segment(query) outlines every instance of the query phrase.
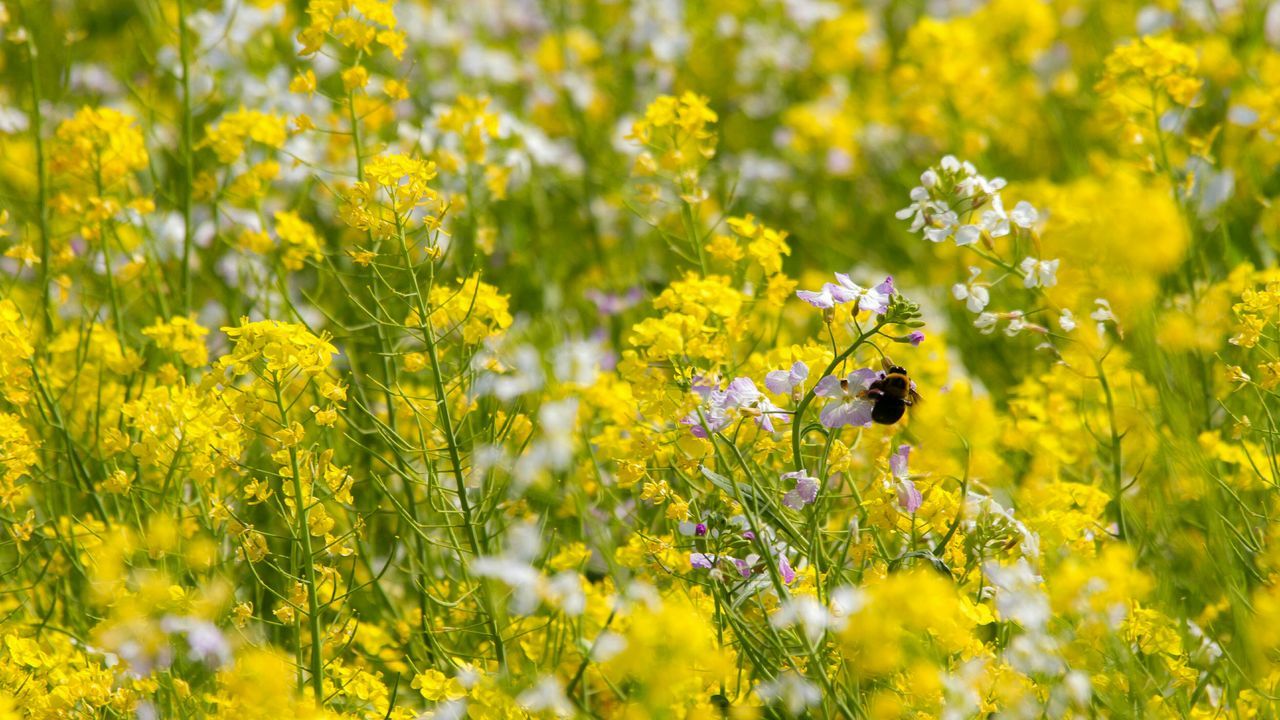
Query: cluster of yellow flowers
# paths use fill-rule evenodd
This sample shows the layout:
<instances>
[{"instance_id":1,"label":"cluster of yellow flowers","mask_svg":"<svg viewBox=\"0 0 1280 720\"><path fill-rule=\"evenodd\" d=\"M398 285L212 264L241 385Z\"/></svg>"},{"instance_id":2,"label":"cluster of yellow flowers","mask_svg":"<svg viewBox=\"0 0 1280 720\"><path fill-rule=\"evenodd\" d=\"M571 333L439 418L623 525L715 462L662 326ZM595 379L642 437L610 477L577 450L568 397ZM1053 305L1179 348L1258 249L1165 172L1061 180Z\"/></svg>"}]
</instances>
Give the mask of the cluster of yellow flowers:
<instances>
[{"instance_id":1,"label":"cluster of yellow flowers","mask_svg":"<svg viewBox=\"0 0 1280 720\"><path fill-rule=\"evenodd\" d=\"M279 382L295 373L316 376L327 370L337 350L323 337L318 337L300 325L272 320L253 321L243 318L240 326L223 328L223 332L234 342L232 352L218 360L219 367L230 369L234 375L243 375L263 369L265 378L273 382Z\"/></svg>"},{"instance_id":2,"label":"cluster of yellow flowers","mask_svg":"<svg viewBox=\"0 0 1280 720\"><path fill-rule=\"evenodd\" d=\"M1106 76L1097 89L1104 97L1123 96L1146 88L1149 97L1144 101L1149 110L1157 111L1154 93L1161 92L1172 102L1181 106L1191 106L1204 83L1197 75L1198 61L1195 49L1167 37L1145 36L1138 41L1118 47L1105 61Z\"/></svg>"},{"instance_id":3,"label":"cluster of yellow flowers","mask_svg":"<svg viewBox=\"0 0 1280 720\"><path fill-rule=\"evenodd\" d=\"M87 184L99 183L103 187L109 187L147 167L149 156L136 119L115 109L85 107L57 127L57 139L62 143L54 155L50 170L55 173L79 180Z\"/></svg>"}]
</instances>

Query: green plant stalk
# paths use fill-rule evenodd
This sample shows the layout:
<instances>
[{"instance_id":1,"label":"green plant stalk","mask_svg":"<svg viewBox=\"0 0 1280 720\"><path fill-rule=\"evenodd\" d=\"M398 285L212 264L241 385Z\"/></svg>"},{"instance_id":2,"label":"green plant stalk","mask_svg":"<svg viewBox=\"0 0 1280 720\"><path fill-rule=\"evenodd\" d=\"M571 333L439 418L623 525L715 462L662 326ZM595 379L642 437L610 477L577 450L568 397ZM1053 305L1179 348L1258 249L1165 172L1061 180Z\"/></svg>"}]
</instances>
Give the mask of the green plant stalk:
<instances>
[{"instance_id":1,"label":"green plant stalk","mask_svg":"<svg viewBox=\"0 0 1280 720\"><path fill-rule=\"evenodd\" d=\"M303 491L295 447L291 447L289 452L293 480L295 511L308 597L308 618L311 637L310 669L312 689L317 706L323 706L323 656L320 632L319 611L311 535L308 520L309 508L304 502ZM280 388L280 379L277 375L272 381L277 407L281 414L281 423L287 425L287 413Z\"/></svg>"},{"instance_id":2,"label":"green plant stalk","mask_svg":"<svg viewBox=\"0 0 1280 720\"><path fill-rule=\"evenodd\" d=\"M700 240L692 207L688 202L682 199L681 201L682 205L681 211L682 219L690 244L693 246L699 260L700 268L704 276L708 273L708 265L704 249Z\"/></svg>"},{"instance_id":3,"label":"green plant stalk","mask_svg":"<svg viewBox=\"0 0 1280 720\"><path fill-rule=\"evenodd\" d=\"M41 267L40 271L42 316L46 335L52 332L53 321L51 305L50 286L51 240L48 226L47 177L47 163L43 139L42 90L36 59L38 53L34 43L34 37L29 37L27 43L27 55L32 98L31 128L37 163L37 211L38 223L41 239Z\"/></svg>"},{"instance_id":4,"label":"green plant stalk","mask_svg":"<svg viewBox=\"0 0 1280 720\"><path fill-rule=\"evenodd\" d=\"M190 273L190 259L193 242L192 234L192 196L193 178L192 109L189 77L190 73L190 52L186 21L186 0L177 0L178 18L179 51L182 75L181 80L182 96L181 146L183 174L181 189L181 208L183 220L183 242L180 274L181 282L181 307L184 313L190 313L192 304L192 291Z\"/></svg>"},{"instance_id":5,"label":"green plant stalk","mask_svg":"<svg viewBox=\"0 0 1280 720\"><path fill-rule=\"evenodd\" d=\"M1107 406L1110 437L1110 454L1113 489L1113 499L1119 539L1124 540L1129 535L1123 505L1123 492L1122 437L1118 434L1113 394L1101 360L1095 360L1099 381L1103 391Z\"/></svg>"},{"instance_id":6,"label":"green plant stalk","mask_svg":"<svg viewBox=\"0 0 1280 720\"><path fill-rule=\"evenodd\" d=\"M101 220L98 225L100 234L99 241L101 243L109 294L109 298L113 321L118 339L122 349L127 347L124 331L123 319L119 303L118 290L111 265L107 224ZM95 169L95 186L98 197L102 199L104 191L100 169Z\"/></svg>"},{"instance_id":7,"label":"green plant stalk","mask_svg":"<svg viewBox=\"0 0 1280 720\"><path fill-rule=\"evenodd\" d=\"M381 274L370 273L370 294L373 300L373 312L375 332L383 374L382 393L387 409L386 424L392 434L399 436L398 423L395 411L395 395L392 388L397 386L395 365L392 360L394 350L384 329L384 316L383 307L377 296L372 278ZM433 648L440 650L428 626L430 615L428 605L428 595L425 588L426 561L427 557L424 539L419 533L415 533L415 562L420 568L424 583L418 589L418 603L426 639L424 644L429 654ZM364 181L363 147L359 121L354 102L355 95L353 90L347 93L348 113L356 162L356 177L358 181ZM408 513L414 523L419 521L413 490L407 483L408 469L400 453L393 451L397 470L406 481L405 487ZM371 248L374 244L373 233L370 229L365 236Z\"/></svg>"},{"instance_id":8,"label":"green plant stalk","mask_svg":"<svg viewBox=\"0 0 1280 720\"><path fill-rule=\"evenodd\" d=\"M446 440L451 468L455 478L458 500L469 545L476 556L484 555L484 545L476 529L472 510L469 502L455 428L450 413L446 391L444 386L434 330L430 326L430 318L416 275L413 271L407 243L401 234L402 246L414 285L414 295L418 305L420 328L430 362L439 418ZM497 661L503 667L506 663L505 649L497 623L493 601L487 585L482 583L481 596L484 603Z\"/></svg>"}]
</instances>

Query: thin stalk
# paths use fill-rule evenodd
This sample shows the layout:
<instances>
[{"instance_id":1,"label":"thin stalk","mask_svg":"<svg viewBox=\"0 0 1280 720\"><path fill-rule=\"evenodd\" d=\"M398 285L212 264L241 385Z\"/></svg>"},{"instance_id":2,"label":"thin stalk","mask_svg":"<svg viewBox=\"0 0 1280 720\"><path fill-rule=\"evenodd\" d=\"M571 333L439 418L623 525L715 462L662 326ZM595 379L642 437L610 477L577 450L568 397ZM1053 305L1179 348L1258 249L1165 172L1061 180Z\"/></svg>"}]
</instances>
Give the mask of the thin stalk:
<instances>
[{"instance_id":1,"label":"thin stalk","mask_svg":"<svg viewBox=\"0 0 1280 720\"><path fill-rule=\"evenodd\" d=\"M484 545L476 528L472 509L469 502L455 428L448 405L447 393L444 385L434 329L430 326L430 317L412 262L407 242L401 232L402 250L412 279L419 318L419 327L427 352L431 367L438 416L446 441L451 469L455 479L455 485L467 540L474 555L479 556L484 554ZM506 666L505 648L497 623L492 600L487 584L481 587L481 597L484 602L492 641L494 645L496 658L500 666Z\"/></svg>"},{"instance_id":2,"label":"thin stalk","mask_svg":"<svg viewBox=\"0 0 1280 720\"><path fill-rule=\"evenodd\" d=\"M26 45L32 100L31 128L37 163L37 211L38 223L41 239L41 267L40 271L42 316L46 336L52 332L53 323L50 292L51 239L48 227L47 178L47 165L43 140L42 95L42 88L36 60L38 53L34 43L34 37L29 37Z\"/></svg>"},{"instance_id":3,"label":"thin stalk","mask_svg":"<svg viewBox=\"0 0 1280 720\"><path fill-rule=\"evenodd\" d=\"M1122 496L1124 488L1123 481L1122 450L1122 437L1118 432L1112 391L1101 360L1095 360L1099 380L1105 397L1108 413L1110 436L1110 454L1113 489L1113 498L1119 539L1124 540L1128 534L1126 519L1124 513Z\"/></svg>"},{"instance_id":4,"label":"thin stalk","mask_svg":"<svg viewBox=\"0 0 1280 720\"><path fill-rule=\"evenodd\" d=\"M309 507L304 501L303 490L295 447L290 447L289 453L293 480L295 511L297 519L297 531L300 541L304 574L307 586L308 600L308 618L311 637L310 670L313 695L318 706L323 706L323 658L319 618L319 605L316 588L315 569L310 529L308 521ZM287 425L287 412L280 389L280 379L277 375L272 381L277 407L280 411L282 424Z\"/></svg>"},{"instance_id":5,"label":"thin stalk","mask_svg":"<svg viewBox=\"0 0 1280 720\"><path fill-rule=\"evenodd\" d=\"M183 235L182 258L180 274L181 282L181 306L184 314L190 313L192 304L192 294L190 272L190 258L193 241L192 234L192 196L193 176L192 111L190 85L190 52L186 21L186 0L177 0L178 27L181 70L182 104L181 145L183 175L181 189L181 207L183 219Z\"/></svg>"},{"instance_id":6,"label":"thin stalk","mask_svg":"<svg viewBox=\"0 0 1280 720\"><path fill-rule=\"evenodd\" d=\"M703 246L698 233L695 219L692 207L687 201L682 201L682 219L690 244L693 245L698 257L701 271L704 276L708 273L708 265Z\"/></svg>"}]
</instances>

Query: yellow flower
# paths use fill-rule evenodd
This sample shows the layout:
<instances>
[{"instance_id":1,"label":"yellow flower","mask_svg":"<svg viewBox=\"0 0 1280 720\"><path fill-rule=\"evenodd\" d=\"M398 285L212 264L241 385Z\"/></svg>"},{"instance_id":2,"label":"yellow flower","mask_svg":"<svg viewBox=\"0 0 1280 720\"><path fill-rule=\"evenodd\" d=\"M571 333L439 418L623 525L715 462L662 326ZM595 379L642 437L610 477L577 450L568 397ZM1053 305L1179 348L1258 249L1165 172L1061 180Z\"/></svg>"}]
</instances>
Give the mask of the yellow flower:
<instances>
[{"instance_id":1,"label":"yellow flower","mask_svg":"<svg viewBox=\"0 0 1280 720\"><path fill-rule=\"evenodd\" d=\"M234 342L232 352L217 360L218 367L231 369L235 375L243 375L259 367L278 378L297 371L312 376L320 375L329 367L332 357L337 352L324 335L316 336L300 325L272 320L253 321L243 318L239 327L223 327L222 331Z\"/></svg>"},{"instance_id":2,"label":"yellow flower","mask_svg":"<svg viewBox=\"0 0 1280 720\"><path fill-rule=\"evenodd\" d=\"M1099 93L1106 97L1113 97L1127 92L1123 85L1127 83L1141 83L1153 88L1162 89L1174 103L1185 106L1190 105L1199 91L1202 81L1194 76L1198 68L1198 59L1195 50L1166 36L1145 35L1137 41L1116 48L1106 59L1106 75L1098 87Z\"/></svg>"},{"instance_id":3,"label":"yellow flower","mask_svg":"<svg viewBox=\"0 0 1280 720\"><path fill-rule=\"evenodd\" d=\"M287 117L241 108L225 115L217 123L209 129L204 140L200 143L200 147L212 147L220 162L228 164L241 157L245 153L248 141L255 142L274 149L282 148L287 138Z\"/></svg>"},{"instance_id":4,"label":"yellow flower","mask_svg":"<svg viewBox=\"0 0 1280 720\"><path fill-rule=\"evenodd\" d=\"M711 257L730 263L736 263L746 255L740 245L731 237L721 234L714 234L704 247Z\"/></svg>"},{"instance_id":5,"label":"yellow flower","mask_svg":"<svg viewBox=\"0 0 1280 720\"><path fill-rule=\"evenodd\" d=\"M276 234L283 244L282 262L286 269L295 271L301 269L306 260L318 260L322 258L320 238L313 227L291 211L281 211L274 214Z\"/></svg>"},{"instance_id":6,"label":"yellow flower","mask_svg":"<svg viewBox=\"0 0 1280 720\"><path fill-rule=\"evenodd\" d=\"M1156 610L1142 607L1139 603L1134 602L1123 627L1124 636L1139 651L1148 655L1162 653L1177 656L1183 653L1182 641L1177 629L1168 617Z\"/></svg>"},{"instance_id":7,"label":"yellow flower","mask_svg":"<svg viewBox=\"0 0 1280 720\"><path fill-rule=\"evenodd\" d=\"M112 494L123 495L128 493L132 485L133 476L121 469L117 469L110 474L103 482L101 486L103 491Z\"/></svg>"},{"instance_id":8,"label":"yellow flower","mask_svg":"<svg viewBox=\"0 0 1280 720\"><path fill-rule=\"evenodd\" d=\"M362 89L367 85L369 78L369 72L362 66L357 65L345 70L341 73L344 89L349 92L358 89Z\"/></svg>"},{"instance_id":9,"label":"yellow flower","mask_svg":"<svg viewBox=\"0 0 1280 720\"><path fill-rule=\"evenodd\" d=\"M16 664L29 668L39 668L45 663L45 657L37 643L31 639L11 634L5 636L5 646L8 652L9 659Z\"/></svg>"},{"instance_id":10,"label":"yellow flower","mask_svg":"<svg viewBox=\"0 0 1280 720\"><path fill-rule=\"evenodd\" d=\"M314 71L309 68L294 77L290 84L289 88L291 92L310 95L316 91L317 81Z\"/></svg>"},{"instance_id":11,"label":"yellow flower","mask_svg":"<svg viewBox=\"0 0 1280 720\"><path fill-rule=\"evenodd\" d=\"M50 169L56 173L70 173L89 183L99 180L108 187L131 174L147 168L149 159L140 129L136 127L136 119L111 108L84 107L71 118L61 123L56 131L58 143L51 157Z\"/></svg>"},{"instance_id":12,"label":"yellow flower","mask_svg":"<svg viewBox=\"0 0 1280 720\"><path fill-rule=\"evenodd\" d=\"M439 671L434 669L429 669L414 676L410 687L418 690L424 699L430 702L436 703L449 700L455 700L466 696L466 692L459 681L455 678L449 678Z\"/></svg>"},{"instance_id":13,"label":"yellow flower","mask_svg":"<svg viewBox=\"0 0 1280 720\"><path fill-rule=\"evenodd\" d=\"M12 509L23 492L22 480L27 477L38 460L36 453L39 443L31 437L18 416L7 413L0 413L0 505Z\"/></svg>"},{"instance_id":14,"label":"yellow flower","mask_svg":"<svg viewBox=\"0 0 1280 720\"><path fill-rule=\"evenodd\" d=\"M560 571L579 567L589 559L591 555L589 548L581 542L575 542L565 545L548 563L553 570Z\"/></svg>"},{"instance_id":15,"label":"yellow flower","mask_svg":"<svg viewBox=\"0 0 1280 720\"><path fill-rule=\"evenodd\" d=\"M431 325L438 334L445 336L460 330L463 341L470 345L501 334L513 323L507 296L500 293L497 288L480 280L477 272L457 286L438 285L430 291L428 305L434 309L430 317ZM407 326L414 327L421 323L414 312L406 321Z\"/></svg>"},{"instance_id":16,"label":"yellow flower","mask_svg":"<svg viewBox=\"0 0 1280 720\"><path fill-rule=\"evenodd\" d=\"M204 339L209 331L195 322L192 318L179 316L166 320L161 320L143 329L141 334L152 339L159 348L178 355L186 365L193 367L204 365L208 359L208 351Z\"/></svg>"}]
</instances>

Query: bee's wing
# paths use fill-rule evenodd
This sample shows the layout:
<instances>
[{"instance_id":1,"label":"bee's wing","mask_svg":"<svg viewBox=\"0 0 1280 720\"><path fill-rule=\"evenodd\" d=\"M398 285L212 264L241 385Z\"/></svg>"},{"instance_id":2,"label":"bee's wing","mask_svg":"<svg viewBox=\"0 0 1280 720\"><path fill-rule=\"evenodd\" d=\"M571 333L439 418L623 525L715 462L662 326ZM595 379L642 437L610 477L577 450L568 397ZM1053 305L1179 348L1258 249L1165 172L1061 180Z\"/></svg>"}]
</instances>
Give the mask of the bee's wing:
<instances>
[{"instance_id":1,"label":"bee's wing","mask_svg":"<svg viewBox=\"0 0 1280 720\"><path fill-rule=\"evenodd\" d=\"M923 397L913 387L909 389L909 395L912 405L920 405L923 401Z\"/></svg>"}]
</instances>

